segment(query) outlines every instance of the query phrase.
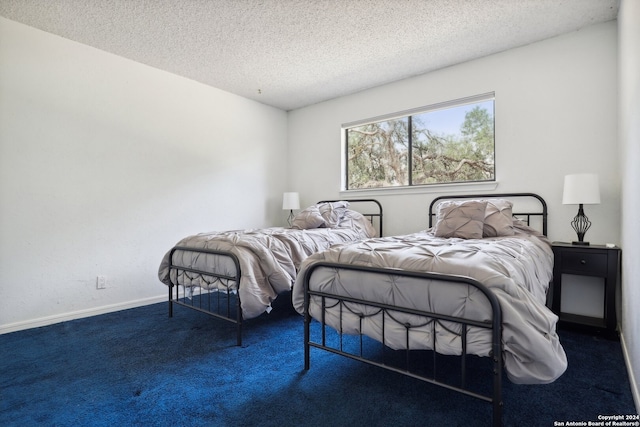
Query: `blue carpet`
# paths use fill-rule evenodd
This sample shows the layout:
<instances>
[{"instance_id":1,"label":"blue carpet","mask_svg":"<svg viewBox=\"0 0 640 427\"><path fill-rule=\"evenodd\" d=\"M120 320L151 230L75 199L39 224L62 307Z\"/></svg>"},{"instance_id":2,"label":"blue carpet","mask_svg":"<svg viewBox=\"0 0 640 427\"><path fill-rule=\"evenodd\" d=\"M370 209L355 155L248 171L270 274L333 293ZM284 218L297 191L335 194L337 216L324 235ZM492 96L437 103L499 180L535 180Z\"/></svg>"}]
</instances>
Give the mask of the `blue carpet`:
<instances>
[{"instance_id":1,"label":"blue carpet","mask_svg":"<svg viewBox=\"0 0 640 427\"><path fill-rule=\"evenodd\" d=\"M491 409L487 403L390 372L312 348L310 371L303 371L303 319L285 304L277 306L272 313L246 322L243 347L235 347L234 326L178 306L172 319L168 318L166 302L9 334L0 335L0 426L15 426L374 426L381 425L426 426L434 425L461 426L490 425ZM504 381L504 424L508 426L553 426L555 421L596 421L599 415L636 414L619 343L563 330L560 339L568 355L569 367L566 373L553 384L525 386Z\"/></svg>"}]
</instances>

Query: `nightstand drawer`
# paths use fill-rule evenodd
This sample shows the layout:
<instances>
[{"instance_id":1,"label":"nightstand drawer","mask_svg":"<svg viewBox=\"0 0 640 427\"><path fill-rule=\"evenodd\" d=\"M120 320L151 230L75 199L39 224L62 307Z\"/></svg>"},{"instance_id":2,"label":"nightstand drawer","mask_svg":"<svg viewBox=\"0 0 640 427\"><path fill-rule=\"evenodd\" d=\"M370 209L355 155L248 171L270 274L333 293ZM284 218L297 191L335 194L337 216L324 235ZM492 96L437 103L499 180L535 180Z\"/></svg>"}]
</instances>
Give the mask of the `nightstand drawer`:
<instances>
[{"instance_id":1,"label":"nightstand drawer","mask_svg":"<svg viewBox=\"0 0 640 427\"><path fill-rule=\"evenodd\" d=\"M608 257L606 253L592 253L573 251L565 251L562 256L562 271L566 273L572 272L578 274L588 275L588 274L606 277L607 273L607 263Z\"/></svg>"}]
</instances>

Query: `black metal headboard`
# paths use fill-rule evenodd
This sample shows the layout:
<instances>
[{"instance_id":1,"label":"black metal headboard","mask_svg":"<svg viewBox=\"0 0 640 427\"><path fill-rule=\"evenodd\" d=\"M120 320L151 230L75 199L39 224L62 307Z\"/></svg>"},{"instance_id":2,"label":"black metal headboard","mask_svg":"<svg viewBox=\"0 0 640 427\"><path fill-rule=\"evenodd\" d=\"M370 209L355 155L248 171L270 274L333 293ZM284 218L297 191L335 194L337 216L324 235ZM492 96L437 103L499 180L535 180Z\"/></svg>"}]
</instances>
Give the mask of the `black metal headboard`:
<instances>
[{"instance_id":1,"label":"black metal headboard","mask_svg":"<svg viewBox=\"0 0 640 427\"><path fill-rule=\"evenodd\" d=\"M351 208L357 211L370 220L373 225L378 229L378 237L383 237L383 209L381 203L375 199L339 199L337 200L323 200L316 203L328 203L340 201L344 201L349 202ZM362 209L358 207L352 207L351 204L363 204Z\"/></svg>"},{"instance_id":2,"label":"black metal headboard","mask_svg":"<svg viewBox=\"0 0 640 427\"><path fill-rule=\"evenodd\" d=\"M438 203L446 200L459 199L493 199L502 198L506 199L519 198L528 198L531 200L536 200L540 206L530 211L521 211L516 208L513 212L513 216L518 218L530 225L532 217L541 219L542 223L542 232L546 237L547 233L547 205L544 199L539 195L532 193L496 193L492 194L455 195L443 196L439 196L432 201L429 207L429 227L433 227L433 219L435 216L434 208L437 207Z\"/></svg>"}]
</instances>

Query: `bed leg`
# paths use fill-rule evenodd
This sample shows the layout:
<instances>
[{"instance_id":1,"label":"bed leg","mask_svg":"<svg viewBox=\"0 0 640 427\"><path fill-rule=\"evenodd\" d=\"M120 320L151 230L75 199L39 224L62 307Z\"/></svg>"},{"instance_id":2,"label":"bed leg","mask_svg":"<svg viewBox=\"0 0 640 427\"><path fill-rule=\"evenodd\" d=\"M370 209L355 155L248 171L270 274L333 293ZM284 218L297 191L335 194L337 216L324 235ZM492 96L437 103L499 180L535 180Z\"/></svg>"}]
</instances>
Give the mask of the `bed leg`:
<instances>
[{"instance_id":1,"label":"bed leg","mask_svg":"<svg viewBox=\"0 0 640 427\"><path fill-rule=\"evenodd\" d=\"M491 355L494 362L494 374L493 397L492 401L493 405L493 426L497 427L502 426L503 405L502 394L502 372L503 368L502 349L502 328L501 324L502 320L501 312L499 311L494 312L494 319L493 332L494 336L493 341L493 350Z\"/></svg>"},{"instance_id":2,"label":"bed leg","mask_svg":"<svg viewBox=\"0 0 640 427\"><path fill-rule=\"evenodd\" d=\"M173 286L169 286L169 295L168 302L169 316L170 318L173 317L173 311L172 294Z\"/></svg>"},{"instance_id":3,"label":"bed leg","mask_svg":"<svg viewBox=\"0 0 640 427\"><path fill-rule=\"evenodd\" d=\"M493 404L493 427L502 427L502 416L503 408L502 393L501 376L501 372L496 372L495 375L496 375L494 387L494 393L492 402ZM502 369L501 365L498 369Z\"/></svg>"},{"instance_id":4,"label":"bed leg","mask_svg":"<svg viewBox=\"0 0 640 427\"><path fill-rule=\"evenodd\" d=\"M304 370L310 370L310 347L309 343L310 337L310 316L305 312L304 321Z\"/></svg>"},{"instance_id":5,"label":"bed leg","mask_svg":"<svg viewBox=\"0 0 640 427\"><path fill-rule=\"evenodd\" d=\"M494 401L493 404L493 426L496 427L502 427L502 416L503 402L501 401Z\"/></svg>"},{"instance_id":6,"label":"bed leg","mask_svg":"<svg viewBox=\"0 0 640 427\"><path fill-rule=\"evenodd\" d=\"M237 306L236 307L237 319L236 317L237 325L237 346L240 347L242 346L242 327L243 321L242 308L240 298L240 294L239 290L238 290L236 302Z\"/></svg>"}]
</instances>

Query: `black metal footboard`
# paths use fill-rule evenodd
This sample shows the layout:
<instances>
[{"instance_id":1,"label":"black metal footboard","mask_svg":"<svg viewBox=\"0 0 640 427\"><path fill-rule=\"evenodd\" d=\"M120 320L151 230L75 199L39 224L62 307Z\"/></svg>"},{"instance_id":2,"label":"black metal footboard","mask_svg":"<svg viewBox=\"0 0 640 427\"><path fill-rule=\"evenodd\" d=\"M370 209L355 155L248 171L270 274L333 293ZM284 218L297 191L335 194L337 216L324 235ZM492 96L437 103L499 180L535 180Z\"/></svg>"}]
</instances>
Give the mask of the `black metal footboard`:
<instances>
[{"instance_id":1,"label":"black metal footboard","mask_svg":"<svg viewBox=\"0 0 640 427\"><path fill-rule=\"evenodd\" d=\"M318 262L307 267L303 279L305 292L304 335L304 370L310 369L310 348L314 347L450 389L491 403L493 411L493 426L502 425L502 372L503 368L502 313L498 299L486 286L468 277L393 269L341 264L326 262ZM342 270L349 270L377 275L410 277L420 280L441 282L446 286L452 283L477 289L485 295L490 306L491 320L484 321L419 310L312 290L310 285L314 272L322 268L335 270L337 275ZM474 374L474 384L477 374L469 360L467 334L470 328L482 328L491 336L490 369L486 370L491 385L479 392L470 388L467 379L470 370ZM449 372L445 372L446 378L440 378L438 362L443 357L436 353L436 325L460 336L460 356L446 356L459 358L459 379L452 380ZM344 345L345 340L353 339L354 335L343 332L343 320L347 314L361 319L358 331L362 331L363 319L376 315L382 322L381 339L376 338L373 342L378 349L373 357L364 351L372 340L361 333L355 336L359 343L353 346ZM387 345L388 340L385 336L385 322L397 322L396 326L406 327L406 345L404 349L392 351L391 364L384 352L390 351ZM430 350L411 349L409 335L412 329L432 327ZM321 300L320 315L316 312L314 326L314 338L312 338L310 306L312 298ZM424 358L429 369L414 369L411 363L412 358ZM328 326L325 318L331 312L334 317L339 312L339 328ZM420 320L413 324L396 320L405 315L413 315ZM403 353L402 362L396 364L398 352ZM327 331L335 335L329 340ZM442 371L451 371L449 366ZM452 324L460 326L453 329Z\"/></svg>"},{"instance_id":2,"label":"black metal footboard","mask_svg":"<svg viewBox=\"0 0 640 427\"><path fill-rule=\"evenodd\" d=\"M180 284L171 282L169 289L169 317L173 317L173 304L184 306L232 323L237 324L237 345L242 346L242 327L243 321L239 289L239 284L241 273L239 261L235 254L224 251L176 246L169 252L169 278L172 271L176 271L176 278L182 273L186 280ZM176 251L181 251L227 257L235 264L235 275L227 275L211 271L206 271L173 264L173 256ZM211 284L218 281L236 282L233 292L227 285L224 291L216 290L210 291L198 285L189 285L196 280ZM182 287L182 296L179 294ZM235 299L235 304L231 303Z\"/></svg>"}]
</instances>

